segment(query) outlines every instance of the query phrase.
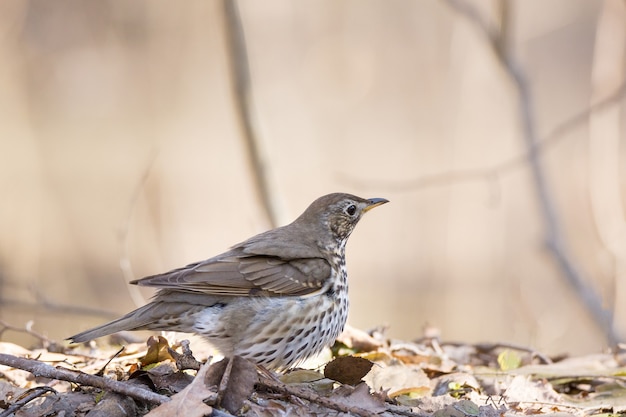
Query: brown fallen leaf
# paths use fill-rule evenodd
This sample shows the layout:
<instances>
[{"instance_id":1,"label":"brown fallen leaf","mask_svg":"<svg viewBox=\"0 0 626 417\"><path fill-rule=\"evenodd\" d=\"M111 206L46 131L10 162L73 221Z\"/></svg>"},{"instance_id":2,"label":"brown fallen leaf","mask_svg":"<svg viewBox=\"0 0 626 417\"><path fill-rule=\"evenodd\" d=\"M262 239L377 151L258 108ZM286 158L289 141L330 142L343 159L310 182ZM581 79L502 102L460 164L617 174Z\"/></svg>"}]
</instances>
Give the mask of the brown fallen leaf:
<instances>
[{"instance_id":1,"label":"brown fallen leaf","mask_svg":"<svg viewBox=\"0 0 626 417\"><path fill-rule=\"evenodd\" d=\"M65 416L74 415L75 411L79 408L90 410L94 407L93 397L82 393L65 393L61 395L46 395L41 397L36 401L30 401L22 408L18 408L15 413L7 413L12 416L27 417L56 416ZM18 395L11 403L17 402L20 397ZM8 410L4 410L1 414L6 415Z\"/></svg>"},{"instance_id":2,"label":"brown fallen leaf","mask_svg":"<svg viewBox=\"0 0 626 417\"><path fill-rule=\"evenodd\" d=\"M192 382L185 389L171 397L171 401L162 404L149 412L145 417L169 417L173 416L202 417L212 415L213 408L203 403L206 398L216 395L208 389L206 385L205 380L209 365L205 364L201 368Z\"/></svg>"},{"instance_id":3,"label":"brown fallen leaf","mask_svg":"<svg viewBox=\"0 0 626 417\"><path fill-rule=\"evenodd\" d=\"M166 393L172 395L180 392L193 381L194 377L184 372L178 371L175 365L171 362L165 362L146 372L147 377L149 378L154 386L154 388L157 392Z\"/></svg>"},{"instance_id":4,"label":"brown fallen leaf","mask_svg":"<svg viewBox=\"0 0 626 417\"><path fill-rule=\"evenodd\" d=\"M292 417L309 417L313 414L311 410L302 405L296 405L279 400L271 399L258 404L251 402L249 405L251 411L249 415L257 417L283 417L287 416Z\"/></svg>"},{"instance_id":5,"label":"brown fallen leaf","mask_svg":"<svg viewBox=\"0 0 626 417\"><path fill-rule=\"evenodd\" d=\"M108 392L103 397L95 406L89 410L89 417L123 417L135 415L137 414L137 407L134 401L130 397L110 392Z\"/></svg>"},{"instance_id":6,"label":"brown fallen leaf","mask_svg":"<svg viewBox=\"0 0 626 417\"><path fill-rule=\"evenodd\" d=\"M255 364L243 358L236 356L231 359L226 358L219 362L212 365L206 375L206 385L220 387L225 383L224 379L227 378L224 390L219 392L221 399L220 405L230 412L235 413L242 407L244 400L248 398L252 393L255 385L258 381L258 376ZM229 374L225 375L225 371L229 360L233 360L233 365Z\"/></svg>"},{"instance_id":7,"label":"brown fallen leaf","mask_svg":"<svg viewBox=\"0 0 626 417\"><path fill-rule=\"evenodd\" d=\"M305 369L296 369L279 376L279 380L285 384L294 386L296 385L305 386L320 394L332 392L335 381L326 377L318 371Z\"/></svg>"},{"instance_id":8,"label":"brown fallen leaf","mask_svg":"<svg viewBox=\"0 0 626 417\"><path fill-rule=\"evenodd\" d=\"M381 350L359 354L354 355L358 357L364 358L370 361L384 366L391 365L397 362L397 360L387 352Z\"/></svg>"},{"instance_id":9,"label":"brown fallen leaf","mask_svg":"<svg viewBox=\"0 0 626 417\"><path fill-rule=\"evenodd\" d=\"M342 404L348 407L356 407L369 410L373 413L380 413L386 410L385 403L381 396L377 395L372 395L367 384L362 382L354 388L345 386L341 388L348 388L351 392L345 392L341 390L337 390L331 397L334 402Z\"/></svg>"},{"instance_id":10,"label":"brown fallen leaf","mask_svg":"<svg viewBox=\"0 0 626 417\"><path fill-rule=\"evenodd\" d=\"M433 412L433 417L466 417L463 413L462 411L458 410L451 406L447 406L443 408L438 410L434 413Z\"/></svg>"},{"instance_id":11,"label":"brown fallen leaf","mask_svg":"<svg viewBox=\"0 0 626 417\"><path fill-rule=\"evenodd\" d=\"M152 364L158 363L168 359L174 361L174 359L169 352L169 344L167 340L162 336L152 336L147 340L148 349L147 353L141 360L141 364L142 368Z\"/></svg>"},{"instance_id":12,"label":"brown fallen leaf","mask_svg":"<svg viewBox=\"0 0 626 417\"><path fill-rule=\"evenodd\" d=\"M359 384L364 376L369 372L373 365L373 362L360 357L348 356L335 358L325 366L324 373L325 376L336 381L344 384L355 385Z\"/></svg>"}]
</instances>

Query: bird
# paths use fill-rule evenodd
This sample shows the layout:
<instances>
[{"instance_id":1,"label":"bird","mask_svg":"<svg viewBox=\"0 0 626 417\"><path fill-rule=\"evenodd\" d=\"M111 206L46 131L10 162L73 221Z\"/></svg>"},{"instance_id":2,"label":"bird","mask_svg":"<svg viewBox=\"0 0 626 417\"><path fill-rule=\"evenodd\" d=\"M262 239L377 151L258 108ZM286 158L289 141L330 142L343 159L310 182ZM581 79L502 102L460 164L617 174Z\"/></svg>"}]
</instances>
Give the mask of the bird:
<instances>
[{"instance_id":1,"label":"bird","mask_svg":"<svg viewBox=\"0 0 626 417\"><path fill-rule=\"evenodd\" d=\"M71 342L80 343L121 331L136 330L178 331L202 336L225 357L242 357L268 369L287 370L318 354L326 347L332 345L345 326L349 305L345 249L348 238L363 215L373 208L389 202L383 198L364 199L347 193L333 193L318 198L292 223L261 233L233 246L225 252L212 258L163 273L132 281L131 284L159 288L150 302L116 320L77 334L68 338Z\"/></svg>"}]
</instances>

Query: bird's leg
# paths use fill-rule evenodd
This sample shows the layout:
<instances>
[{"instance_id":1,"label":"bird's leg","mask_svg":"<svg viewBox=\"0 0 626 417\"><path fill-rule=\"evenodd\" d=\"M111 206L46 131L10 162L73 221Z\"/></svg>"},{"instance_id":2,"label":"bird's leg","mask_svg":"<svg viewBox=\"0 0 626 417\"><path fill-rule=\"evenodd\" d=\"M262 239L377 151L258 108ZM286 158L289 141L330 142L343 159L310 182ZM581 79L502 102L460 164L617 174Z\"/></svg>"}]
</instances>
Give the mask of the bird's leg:
<instances>
[{"instance_id":1,"label":"bird's leg","mask_svg":"<svg viewBox=\"0 0 626 417\"><path fill-rule=\"evenodd\" d=\"M277 375L262 365L256 365L257 372L263 377L277 382L281 382Z\"/></svg>"}]
</instances>

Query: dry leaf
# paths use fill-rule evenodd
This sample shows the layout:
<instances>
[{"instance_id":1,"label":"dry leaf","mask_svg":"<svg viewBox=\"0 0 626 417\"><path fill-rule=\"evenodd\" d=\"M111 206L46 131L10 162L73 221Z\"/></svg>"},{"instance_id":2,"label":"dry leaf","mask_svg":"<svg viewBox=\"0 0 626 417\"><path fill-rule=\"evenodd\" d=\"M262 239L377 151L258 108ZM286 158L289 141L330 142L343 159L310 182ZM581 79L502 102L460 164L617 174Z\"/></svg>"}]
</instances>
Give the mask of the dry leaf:
<instances>
[{"instance_id":1,"label":"dry leaf","mask_svg":"<svg viewBox=\"0 0 626 417\"><path fill-rule=\"evenodd\" d=\"M374 351L383 346L382 342L374 338L367 333L361 330L348 325L347 324L344 330L337 339L338 342L342 343L349 348L359 352L365 352Z\"/></svg>"},{"instance_id":2,"label":"dry leaf","mask_svg":"<svg viewBox=\"0 0 626 417\"><path fill-rule=\"evenodd\" d=\"M387 352L383 351L375 351L361 354L357 354L354 356L360 357L379 364L390 365L398 361Z\"/></svg>"},{"instance_id":3,"label":"dry leaf","mask_svg":"<svg viewBox=\"0 0 626 417\"><path fill-rule=\"evenodd\" d=\"M346 395L342 395L337 393L331 397L333 401L350 407L356 407L369 410L373 413L379 413L385 411L386 409L384 401L378 396L370 395L369 388L366 383L361 383L353 389L351 387L347 387L353 391Z\"/></svg>"},{"instance_id":4,"label":"dry leaf","mask_svg":"<svg viewBox=\"0 0 626 417\"><path fill-rule=\"evenodd\" d=\"M137 407L134 401L130 397L109 392L105 394L103 398L89 411L89 417L125 417L135 415L137 414Z\"/></svg>"},{"instance_id":5,"label":"dry leaf","mask_svg":"<svg viewBox=\"0 0 626 417\"><path fill-rule=\"evenodd\" d=\"M32 356L31 351L23 347L13 343L7 342L0 342L0 353L9 354L14 356L23 357L27 357Z\"/></svg>"},{"instance_id":6,"label":"dry leaf","mask_svg":"<svg viewBox=\"0 0 626 417\"><path fill-rule=\"evenodd\" d=\"M468 417L460 410L459 410L453 406L450 405L438 410L434 413L433 412L433 417Z\"/></svg>"},{"instance_id":7,"label":"dry leaf","mask_svg":"<svg viewBox=\"0 0 626 417\"><path fill-rule=\"evenodd\" d=\"M318 371L303 369L296 369L286 374L279 376L280 381L286 384L293 385L305 385L318 393L326 393L332 391L335 381L326 377Z\"/></svg>"},{"instance_id":8,"label":"dry leaf","mask_svg":"<svg viewBox=\"0 0 626 417\"><path fill-rule=\"evenodd\" d=\"M158 363L165 360L174 360L169 351L169 345L168 340L161 336L156 337L152 336L147 340L148 349L147 353L141 360L141 364L142 368L149 365Z\"/></svg>"},{"instance_id":9,"label":"dry leaf","mask_svg":"<svg viewBox=\"0 0 626 417\"><path fill-rule=\"evenodd\" d=\"M550 383L539 381L533 381L525 376L519 375L514 378L506 389L503 395L508 402L533 402L556 403L562 403L563 401L560 395L553 390Z\"/></svg>"},{"instance_id":10,"label":"dry leaf","mask_svg":"<svg viewBox=\"0 0 626 417\"><path fill-rule=\"evenodd\" d=\"M81 393L66 393L62 395L46 395L40 398L40 400L32 401L12 415L23 417L60 416L69 416L74 415L76 409L87 407L91 410L94 406L92 398Z\"/></svg>"},{"instance_id":11,"label":"dry leaf","mask_svg":"<svg viewBox=\"0 0 626 417\"><path fill-rule=\"evenodd\" d=\"M302 369L297 369L279 376L280 381L286 384L298 384L316 382L321 380L325 378L324 375L319 372L314 370Z\"/></svg>"},{"instance_id":12,"label":"dry leaf","mask_svg":"<svg viewBox=\"0 0 626 417\"><path fill-rule=\"evenodd\" d=\"M177 370L174 364L170 362L166 362L146 372L146 374L153 384L154 388L157 392L172 394L179 393L193 381L193 376L181 371Z\"/></svg>"},{"instance_id":13,"label":"dry leaf","mask_svg":"<svg viewBox=\"0 0 626 417\"><path fill-rule=\"evenodd\" d=\"M479 415L479 406L473 402L469 400L461 400L454 404L453 403L453 407L458 410L463 412L464 416L470 416L474 417Z\"/></svg>"},{"instance_id":14,"label":"dry leaf","mask_svg":"<svg viewBox=\"0 0 626 417\"><path fill-rule=\"evenodd\" d=\"M373 390L378 391L388 391L388 395L391 399L399 395L409 395L409 393L418 394L422 396L430 394L432 390L429 379L423 370L417 367L399 364L394 366L382 367L376 366L368 373L364 379Z\"/></svg>"},{"instance_id":15,"label":"dry leaf","mask_svg":"<svg viewBox=\"0 0 626 417\"><path fill-rule=\"evenodd\" d=\"M209 368L209 364L205 364L198 372L192 383L180 392L171 397L171 401L162 404L151 411L145 416L150 417L169 417L173 416L202 417L212 415L213 408L207 405L202 401L216 394L207 389L205 382L206 375Z\"/></svg>"},{"instance_id":16,"label":"dry leaf","mask_svg":"<svg viewBox=\"0 0 626 417\"><path fill-rule=\"evenodd\" d=\"M336 358L325 366L324 373L325 376L336 381L344 384L355 385L360 383L365 375L369 372L373 365L373 362L363 358L350 356Z\"/></svg>"},{"instance_id":17,"label":"dry leaf","mask_svg":"<svg viewBox=\"0 0 626 417\"><path fill-rule=\"evenodd\" d=\"M224 391L220 393L222 397L221 404L224 408L233 413L237 413L243 404L244 400L250 396L254 389L255 384L258 382L258 375L256 369L256 365L246 359L235 356L232 360L234 361L230 374L226 376L228 382ZM206 384L209 386L220 386L229 360L231 359L226 358L221 361L212 365L208 371L206 377Z\"/></svg>"},{"instance_id":18,"label":"dry leaf","mask_svg":"<svg viewBox=\"0 0 626 417\"><path fill-rule=\"evenodd\" d=\"M420 400L419 407L420 412L425 413L433 413L455 403L457 400L447 395L441 395L439 396L425 397Z\"/></svg>"},{"instance_id":19,"label":"dry leaf","mask_svg":"<svg viewBox=\"0 0 626 417\"><path fill-rule=\"evenodd\" d=\"M261 401L261 404L250 403L249 406L251 410L250 416L263 417L310 417L313 413L308 409L301 405L297 405L278 400L271 399L273 400Z\"/></svg>"}]
</instances>

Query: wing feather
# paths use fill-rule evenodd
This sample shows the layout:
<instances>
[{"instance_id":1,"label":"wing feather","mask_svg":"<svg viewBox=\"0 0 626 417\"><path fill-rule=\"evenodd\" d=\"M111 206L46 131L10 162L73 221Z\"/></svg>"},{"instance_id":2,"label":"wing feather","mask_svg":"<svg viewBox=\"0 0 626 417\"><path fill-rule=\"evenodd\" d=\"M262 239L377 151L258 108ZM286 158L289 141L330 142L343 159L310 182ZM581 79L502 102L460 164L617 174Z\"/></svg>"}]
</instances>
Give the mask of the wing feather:
<instances>
[{"instance_id":1,"label":"wing feather","mask_svg":"<svg viewBox=\"0 0 626 417\"><path fill-rule=\"evenodd\" d=\"M163 289L172 289L224 296L263 296L306 295L319 291L324 288L331 274L331 266L324 257L284 259L274 255L253 254L241 247L236 247L222 255L162 274L148 277L132 282L139 285L156 287Z\"/></svg>"}]
</instances>

